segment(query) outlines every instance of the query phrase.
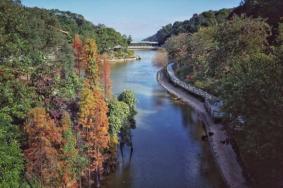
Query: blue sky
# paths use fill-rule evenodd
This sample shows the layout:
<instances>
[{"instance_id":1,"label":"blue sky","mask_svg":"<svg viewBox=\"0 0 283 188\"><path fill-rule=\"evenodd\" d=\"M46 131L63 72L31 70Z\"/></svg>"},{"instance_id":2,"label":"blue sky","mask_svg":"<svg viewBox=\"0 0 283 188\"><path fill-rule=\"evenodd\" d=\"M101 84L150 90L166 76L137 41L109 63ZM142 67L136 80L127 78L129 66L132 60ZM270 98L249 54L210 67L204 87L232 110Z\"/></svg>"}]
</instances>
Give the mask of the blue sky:
<instances>
[{"instance_id":1,"label":"blue sky","mask_svg":"<svg viewBox=\"0 0 283 188\"><path fill-rule=\"evenodd\" d=\"M22 3L27 6L32 7L36 6L41 8L67 10L81 14L87 19L96 24L101 23L114 28L123 34L130 35L136 40L140 40L153 34L164 25L177 21L182 21L190 18L195 13L200 13L207 10L217 10L223 8L229 8L238 6L241 0L22 0Z\"/></svg>"}]
</instances>

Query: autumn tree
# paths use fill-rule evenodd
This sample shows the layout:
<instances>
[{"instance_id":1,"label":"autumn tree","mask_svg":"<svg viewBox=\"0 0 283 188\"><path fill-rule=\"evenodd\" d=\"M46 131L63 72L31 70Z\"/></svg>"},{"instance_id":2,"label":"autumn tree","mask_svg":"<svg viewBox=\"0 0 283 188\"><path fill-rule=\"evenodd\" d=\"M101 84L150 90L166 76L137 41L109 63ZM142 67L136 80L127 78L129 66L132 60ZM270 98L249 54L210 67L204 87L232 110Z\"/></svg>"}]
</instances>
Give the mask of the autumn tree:
<instances>
[{"instance_id":1,"label":"autumn tree","mask_svg":"<svg viewBox=\"0 0 283 188\"><path fill-rule=\"evenodd\" d=\"M109 63L108 58L107 56L103 56L102 63L103 68L102 77L102 82L104 93L104 97L109 98L111 95L111 67Z\"/></svg>"},{"instance_id":2,"label":"autumn tree","mask_svg":"<svg viewBox=\"0 0 283 188\"><path fill-rule=\"evenodd\" d=\"M80 106L79 119L80 133L86 147L86 151L90 164L87 170L88 176L88 183L90 187L92 183L91 181L93 172L95 173L96 177L96 182L99 186L99 177L103 169L103 164L107 157L103 154L109 145L109 137L108 130L109 128L108 123L108 119L107 115L108 109L103 97L99 91L95 89L91 89L89 85L86 83L82 91L81 98Z\"/></svg>"},{"instance_id":3,"label":"autumn tree","mask_svg":"<svg viewBox=\"0 0 283 188\"><path fill-rule=\"evenodd\" d=\"M89 39L85 41L84 47L86 54L87 65L86 70L86 77L89 81L92 87L93 86L97 86L99 79L99 67L98 62L99 64L99 59L96 42L95 39Z\"/></svg>"},{"instance_id":4,"label":"autumn tree","mask_svg":"<svg viewBox=\"0 0 283 188\"><path fill-rule=\"evenodd\" d=\"M73 46L75 58L77 71L78 71L78 75L81 76L81 70L85 68L86 66L87 61L86 60L86 55L85 48L84 48L82 40L81 40L79 35L76 34L73 40Z\"/></svg>"},{"instance_id":5,"label":"autumn tree","mask_svg":"<svg viewBox=\"0 0 283 188\"><path fill-rule=\"evenodd\" d=\"M59 148L62 140L62 137L60 133L60 129L56 126L55 121L51 119L49 115L44 108L37 107L33 109L29 112L27 120L24 126L25 131L27 139L27 147L24 151L26 162L26 174L28 178L33 181L38 181L42 186L53 187L58 187L60 183L60 169L63 168L60 164L59 152L57 148Z\"/></svg>"}]
</instances>

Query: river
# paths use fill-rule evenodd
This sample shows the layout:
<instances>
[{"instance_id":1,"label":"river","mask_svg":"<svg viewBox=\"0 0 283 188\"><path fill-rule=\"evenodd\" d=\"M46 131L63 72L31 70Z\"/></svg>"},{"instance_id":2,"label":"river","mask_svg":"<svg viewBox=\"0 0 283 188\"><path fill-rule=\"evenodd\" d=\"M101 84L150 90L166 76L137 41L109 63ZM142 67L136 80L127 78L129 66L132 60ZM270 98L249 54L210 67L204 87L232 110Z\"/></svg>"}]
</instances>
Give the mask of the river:
<instances>
[{"instance_id":1,"label":"river","mask_svg":"<svg viewBox=\"0 0 283 188\"><path fill-rule=\"evenodd\" d=\"M112 76L113 94L117 95L125 89L129 89L133 90L137 98L137 109L138 113L135 118L136 122L136 129L132 130L134 151L131 160L128 147L124 152L124 160L119 155L119 165L117 171L106 178L105 183L103 187L110 188L220 188L225 187L210 153L208 143L201 140L201 136L205 133L198 119L197 113L193 111L190 107L171 97L156 81L156 74L159 69L152 64L156 51L136 51L136 54L140 56L142 60L133 62L112 64Z\"/></svg>"}]
</instances>

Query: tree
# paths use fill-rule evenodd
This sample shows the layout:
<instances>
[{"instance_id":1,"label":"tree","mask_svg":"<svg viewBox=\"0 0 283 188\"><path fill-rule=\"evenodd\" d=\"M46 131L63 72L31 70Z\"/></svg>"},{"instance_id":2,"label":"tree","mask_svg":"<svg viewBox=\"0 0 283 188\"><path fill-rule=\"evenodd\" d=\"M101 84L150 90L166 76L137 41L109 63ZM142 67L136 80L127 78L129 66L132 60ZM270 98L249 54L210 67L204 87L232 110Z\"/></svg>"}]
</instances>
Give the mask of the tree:
<instances>
[{"instance_id":1,"label":"tree","mask_svg":"<svg viewBox=\"0 0 283 188\"><path fill-rule=\"evenodd\" d=\"M8 115L12 118L14 122L12 123L21 123L23 122L25 118L27 113L34 104L36 101L36 96L35 92L33 88L29 87L24 83L17 79L13 73L10 72L13 71L6 67L5 68L3 67L4 70L0 76L0 113L3 113Z\"/></svg>"},{"instance_id":2,"label":"tree","mask_svg":"<svg viewBox=\"0 0 283 188\"><path fill-rule=\"evenodd\" d=\"M90 161L91 175L97 174L97 179L102 172L105 160L109 157L108 148L109 143L107 109L104 99L99 91L103 81L104 84L105 95L110 96L110 69L109 64L100 64L99 53L109 51L115 46L120 45L127 49L127 38L114 30L101 25L97 26L86 20L80 15L69 12L65 12L57 10L48 10L37 8L28 8L22 5L19 0L0 0L0 7L0 113L5 115L5 119L0 115L0 150L1 154L0 169L0 187L13 187L24 186L23 174L32 185L34 181L40 187L77 187L77 177L85 176L82 172ZM82 157L85 148L83 140L78 134L75 139L72 124L78 120L77 113L79 109L78 105L77 94L81 92L81 83L84 77L93 96L94 101L87 104L91 106L93 111L88 113L94 117L86 117L94 121L89 123L93 126L88 130L91 134L86 133L87 152L89 159ZM26 161L25 173L23 173L23 156ZM66 111L72 112L72 118ZM21 147L25 151L22 157ZM21 125L22 129L16 129ZM83 128L82 133L87 129Z\"/></svg>"},{"instance_id":3,"label":"tree","mask_svg":"<svg viewBox=\"0 0 283 188\"><path fill-rule=\"evenodd\" d=\"M169 38L165 45L171 52L175 52L177 56L177 62L175 67L175 71L179 78L187 82L210 92L215 93L216 89L211 90L211 86L215 86L215 80L211 79L214 75L213 69L215 64L212 60L215 55L217 47L217 41L215 40L216 26L210 27L203 27L199 29L199 31L190 35L186 34L179 34L178 36ZM170 45L170 43L175 43L175 45ZM169 45L169 47L166 46Z\"/></svg>"},{"instance_id":4,"label":"tree","mask_svg":"<svg viewBox=\"0 0 283 188\"><path fill-rule=\"evenodd\" d=\"M83 42L81 40L79 35L77 34L76 34L73 40L73 46L76 63L76 66L78 71L78 75L81 76L81 70L86 67L86 62L87 64L86 59L85 48L83 46Z\"/></svg>"},{"instance_id":5,"label":"tree","mask_svg":"<svg viewBox=\"0 0 283 188\"><path fill-rule=\"evenodd\" d=\"M222 9L218 11L206 11L200 14L194 14L191 19L183 21L183 22L176 21L173 25L169 24L163 27L154 35L144 40L159 42L158 43L162 46L168 38L178 35L182 33L193 33L198 32L200 28L204 27L208 27L216 25L221 24L225 21L226 21L230 14L232 10L233 9Z\"/></svg>"},{"instance_id":6,"label":"tree","mask_svg":"<svg viewBox=\"0 0 283 188\"><path fill-rule=\"evenodd\" d=\"M280 49L280 33L276 42L279 46L271 47L267 42L267 37L269 37L270 30L266 23L257 19L251 20L250 18L247 20L243 19L237 20L226 30L219 32L224 33L220 41L223 45L222 54L229 66L229 70L226 75L222 78L221 83L223 90L221 97L225 100L225 109L230 115L234 119L241 116L245 118L245 126L241 132L233 131L243 161L250 173L256 187L264 187L268 186L277 187L281 187L281 171L283 164L281 161L283 154L279 148L282 148L282 134L283 130L282 125L283 100L282 95L283 90L282 83L283 70Z\"/></svg>"},{"instance_id":7,"label":"tree","mask_svg":"<svg viewBox=\"0 0 283 188\"><path fill-rule=\"evenodd\" d=\"M188 41L189 35L188 33L181 33L181 34L174 36L170 37L165 43L164 46L168 52L169 57L173 59L179 60L183 59L187 52L188 45Z\"/></svg>"},{"instance_id":8,"label":"tree","mask_svg":"<svg viewBox=\"0 0 283 188\"><path fill-rule=\"evenodd\" d=\"M127 37L123 36L118 32L111 28L106 27L103 25L99 25L95 27L96 29L95 34L96 32L96 36L95 38L97 41L99 52L101 54L109 52L109 50L113 49L115 46L119 45L123 47L123 48L127 48L128 44L127 39Z\"/></svg>"},{"instance_id":9,"label":"tree","mask_svg":"<svg viewBox=\"0 0 283 188\"><path fill-rule=\"evenodd\" d=\"M129 105L122 101L119 101L115 98L110 101L108 106L109 108L109 132L111 136L112 143L115 145L119 144L118 143L118 135L122 127L126 124L129 119L130 114L130 110Z\"/></svg>"},{"instance_id":10,"label":"tree","mask_svg":"<svg viewBox=\"0 0 283 188\"><path fill-rule=\"evenodd\" d=\"M64 167L62 165L61 167L59 151L60 145L62 141L62 137L60 129L56 125L44 108L37 107L33 109L29 112L27 120L24 126L24 128L27 138L27 146L24 152L26 161L26 172L27 176L30 181L37 181L43 186L47 186L56 187L60 186L61 179L60 178L60 169Z\"/></svg>"},{"instance_id":11,"label":"tree","mask_svg":"<svg viewBox=\"0 0 283 188\"><path fill-rule=\"evenodd\" d=\"M111 67L108 61L108 57L104 56L102 62L103 60L102 67L103 65L102 81L104 92L104 96L105 98L109 98L111 95Z\"/></svg>"},{"instance_id":12,"label":"tree","mask_svg":"<svg viewBox=\"0 0 283 188\"><path fill-rule=\"evenodd\" d=\"M90 83L92 87L98 86L99 76L99 56L95 39L89 39L85 42L84 46L86 54L86 58L88 63L86 69L86 77Z\"/></svg>"},{"instance_id":13,"label":"tree","mask_svg":"<svg viewBox=\"0 0 283 188\"><path fill-rule=\"evenodd\" d=\"M216 52L215 59L212 60L217 64L215 67L215 77L219 77L224 76L229 72L234 63L238 63L248 58L252 55L263 51L266 49L268 42L266 38L270 36L270 28L268 24L261 19L255 19L235 16L233 19L226 22L218 27L215 39L216 39L219 47Z\"/></svg>"},{"instance_id":14,"label":"tree","mask_svg":"<svg viewBox=\"0 0 283 188\"><path fill-rule=\"evenodd\" d=\"M275 28L277 28L278 25L277 25L283 15L282 11L283 7L283 3L282 1L274 0L243 0L241 6L238 7L233 10L233 14L239 14L237 15L245 14L249 16L256 17L260 17L266 19L266 20L269 24Z\"/></svg>"},{"instance_id":15,"label":"tree","mask_svg":"<svg viewBox=\"0 0 283 188\"><path fill-rule=\"evenodd\" d=\"M265 187L272 184L273 187L280 187L277 182L281 182L281 175L280 175L283 164L280 160L283 156L282 151L278 148L282 148L282 135L283 129L282 124L283 120L282 116L283 108L282 104L283 104L282 92L283 92L282 74L283 66L274 57L264 54L258 54L253 56L248 60L244 61L233 67L230 74L225 78L225 82L223 83L224 91L222 96L225 100L226 110L230 112L234 118L241 115L245 117L245 126L244 131L234 133L243 159L245 163L256 182L254 183L259 187Z\"/></svg>"},{"instance_id":16,"label":"tree","mask_svg":"<svg viewBox=\"0 0 283 188\"><path fill-rule=\"evenodd\" d=\"M132 118L136 113L135 107L136 103L136 100L135 95L132 91L128 90L123 91L118 97L118 100L124 102L129 106L130 112L130 118Z\"/></svg>"},{"instance_id":17,"label":"tree","mask_svg":"<svg viewBox=\"0 0 283 188\"><path fill-rule=\"evenodd\" d=\"M188 51L187 60L188 60L187 64L191 64L192 66L192 70L195 77L199 78L203 77L204 78L211 76L213 76L210 72L211 67L210 63L212 63L211 60L215 54L215 52L217 48L217 43L215 39L216 27L211 26L213 27L208 27L200 28L198 32L195 33L189 37L188 44L189 44Z\"/></svg>"},{"instance_id":18,"label":"tree","mask_svg":"<svg viewBox=\"0 0 283 188\"><path fill-rule=\"evenodd\" d=\"M0 113L0 170L1 174L0 179L0 187L18 187L23 183L21 175L24 169L24 165L23 154L20 148L20 144L18 140L15 132L17 132L20 130L15 129L13 125L12 126L10 120L9 116Z\"/></svg>"},{"instance_id":19,"label":"tree","mask_svg":"<svg viewBox=\"0 0 283 188\"><path fill-rule=\"evenodd\" d=\"M82 174L83 169L87 166L87 162L86 158L82 157L79 152L79 150L77 146L77 140L74 134L71 126L72 124L70 117L70 115L65 111L62 116L60 124L62 128L62 133L63 137L61 149L61 154L62 166L64 166L65 167L61 169L62 179L62 184L66 187L71 187L73 188L78 186L77 181L80 177Z\"/></svg>"},{"instance_id":20,"label":"tree","mask_svg":"<svg viewBox=\"0 0 283 188\"><path fill-rule=\"evenodd\" d=\"M130 45L133 40L131 35L130 34L127 38L127 44Z\"/></svg>"},{"instance_id":21,"label":"tree","mask_svg":"<svg viewBox=\"0 0 283 188\"><path fill-rule=\"evenodd\" d=\"M95 172L97 185L99 185L100 181L99 179L100 175L103 170L103 164L107 157L104 154L105 150L109 147L109 136L108 132L109 128L107 115L108 109L103 97L98 90L90 89L88 84L85 84L81 96L79 119L80 133L86 147L86 151L90 164L87 170L88 172L88 180L89 186L91 185L92 173Z\"/></svg>"}]
</instances>

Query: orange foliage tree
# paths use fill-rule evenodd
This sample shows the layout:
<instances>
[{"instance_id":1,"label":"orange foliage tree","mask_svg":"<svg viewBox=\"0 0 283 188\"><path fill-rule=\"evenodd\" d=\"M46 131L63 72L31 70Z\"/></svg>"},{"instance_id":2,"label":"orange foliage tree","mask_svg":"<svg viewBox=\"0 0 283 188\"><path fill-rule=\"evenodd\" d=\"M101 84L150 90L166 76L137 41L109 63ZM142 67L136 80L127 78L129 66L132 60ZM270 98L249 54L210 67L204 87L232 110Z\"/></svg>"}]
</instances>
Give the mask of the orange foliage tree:
<instances>
[{"instance_id":1,"label":"orange foliage tree","mask_svg":"<svg viewBox=\"0 0 283 188\"><path fill-rule=\"evenodd\" d=\"M102 81L104 92L104 97L109 98L111 95L111 88L112 84L111 79L111 67L109 63L108 58L107 56L103 56L103 62L102 67L103 65Z\"/></svg>"},{"instance_id":2,"label":"orange foliage tree","mask_svg":"<svg viewBox=\"0 0 283 188\"><path fill-rule=\"evenodd\" d=\"M86 54L87 65L86 70L86 77L89 81L92 87L93 86L97 86L99 79L99 57L96 43L95 39L89 39L85 41L84 47Z\"/></svg>"},{"instance_id":3,"label":"orange foliage tree","mask_svg":"<svg viewBox=\"0 0 283 188\"><path fill-rule=\"evenodd\" d=\"M79 117L79 121L80 133L86 147L88 159L89 159L90 163L88 170L88 182L90 186L91 180L92 172L95 172L96 178L96 183L99 184L99 178L100 174L103 170L103 164L107 157L104 153L107 148L108 150L109 144L109 134L108 132L109 126L107 114L108 112L108 108L106 103L103 97L99 91L95 89L90 88L89 84L85 84L82 92L81 97Z\"/></svg>"},{"instance_id":4,"label":"orange foliage tree","mask_svg":"<svg viewBox=\"0 0 283 188\"><path fill-rule=\"evenodd\" d=\"M28 119L24 125L24 129L27 136L27 149L25 149L25 157L27 162L26 166L27 170L27 176L31 181L35 180L39 182L42 187L55 187L74 188L78 187L77 180L86 164L86 160L79 155L79 151L77 148L77 140L73 133L71 126L71 120L69 115L66 111L62 113L62 117L60 121L55 121L52 119L44 108L33 108L28 115Z\"/></svg>"},{"instance_id":5,"label":"orange foliage tree","mask_svg":"<svg viewBox=\"0 0 283 188\"><path fill-rule=\"evenodd\" d=\"M76 34L73 40L73 46L75 58L76 64L76 68L79 76L81 76L81 70L84 69L85 69L87 63L86 56L85 48L84 48L82 40L81 40L79 35Z\"/></svg>"},{"instance_id":6,"label":"orange foliage tree","mask_svg":"<svg viewBox=\"0 0 283 188\"><path fill-rule=\"evenodd\" d=\"M60 161L60 156L58 148L59 148L62 140L62 136L60 130L56 125L44 108L34 108L29 112L27 120L24 126L24 128L27 138L27 147L24 152L26 161L27 161L26 168L27 177L32 180L38 181L41 185L47 187L56 187L60 186L60 169L64 167L62 167Z\"/></svg>"}]
</instances>

